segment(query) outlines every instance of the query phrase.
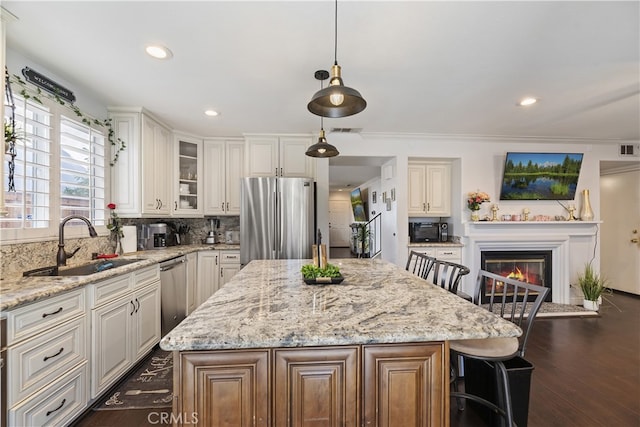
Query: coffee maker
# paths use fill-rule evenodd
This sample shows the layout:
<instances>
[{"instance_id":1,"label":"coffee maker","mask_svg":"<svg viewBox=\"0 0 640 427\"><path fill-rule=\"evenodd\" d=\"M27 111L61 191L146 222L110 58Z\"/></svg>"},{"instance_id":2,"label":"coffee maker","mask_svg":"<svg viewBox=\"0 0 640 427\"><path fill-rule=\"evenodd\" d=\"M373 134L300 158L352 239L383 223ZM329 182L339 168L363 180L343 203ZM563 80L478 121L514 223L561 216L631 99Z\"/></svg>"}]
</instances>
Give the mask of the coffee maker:
<instances>
[{"instance_id":1,"label":"coffee maker","mask_svg":"<svg viewBox=\"0 0 640 427\"><path fill-rule=\"evenodd\" d=\"M138 230L138 246L139 250L150 250L163 249L168 246L168 226L164 223L156 223L147 225L141 224Z\"/></svg>"}]
</instances>

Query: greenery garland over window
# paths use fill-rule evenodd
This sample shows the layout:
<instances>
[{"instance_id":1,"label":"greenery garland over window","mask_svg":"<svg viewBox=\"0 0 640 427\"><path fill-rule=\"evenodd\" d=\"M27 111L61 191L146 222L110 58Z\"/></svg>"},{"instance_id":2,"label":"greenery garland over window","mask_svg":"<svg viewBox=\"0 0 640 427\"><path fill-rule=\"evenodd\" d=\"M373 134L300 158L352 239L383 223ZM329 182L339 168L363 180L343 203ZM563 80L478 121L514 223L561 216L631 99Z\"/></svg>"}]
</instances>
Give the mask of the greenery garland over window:
<instances>
[{"instance_id":1,"label":"greenery garland over window","mask_svg":"<svg viewBox=\"0 0 640 427\"><path fill-rule=\"evenodd\" d=\"M126 143L120 138L115 136L111 119L98 120L87 115L80 110L75 104L67 102L55 93L43 92L40 88L35 87L35 94L29 93L30 88L27 87L27 83L18 76L14 74L11 81L21 86L20 95L26 100L31 99L43 105L43 101L39 98L44 95L55 102L72 110L81 121L88 126L95 125L106 129L108 140L112 147L112 157L110 161L110 166L114 166L118 159L120 154L126 147Z\"/></svg>"}]
</instances>

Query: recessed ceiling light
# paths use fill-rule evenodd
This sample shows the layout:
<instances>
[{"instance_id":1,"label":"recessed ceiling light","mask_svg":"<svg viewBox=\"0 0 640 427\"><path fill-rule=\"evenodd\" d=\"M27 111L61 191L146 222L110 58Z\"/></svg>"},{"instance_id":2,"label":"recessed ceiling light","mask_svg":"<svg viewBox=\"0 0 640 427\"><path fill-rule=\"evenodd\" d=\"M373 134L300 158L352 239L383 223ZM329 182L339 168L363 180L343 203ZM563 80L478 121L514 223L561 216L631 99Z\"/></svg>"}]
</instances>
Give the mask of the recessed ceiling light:
<instances>
[{"instance_id":1,"label":"recessed ceiling light","mask_svg":"<svg viewBox=\"0 0 640 427\"><path fill-rule=\"evenodd\" d=\"M154 58L159 59L170 59L172 56L172 52L167 48L163 46L155 45L149 45L145 47L146 53Z\"/></svg>"},{"instance_id":2,"label":"recessed ceiling light","mask_svg":"<svg viewBox=\"0 0 640 427\"><path fill-rule=\"evenodd\" d=\"M519 101L517 105L520 106L529 106L534 104L537 103L538 99L536 98L530 97L526 97Z\"/></svg>"},{"instance_id":3,"label":"recessed ceiling light","mask_svg":"<svg viewBox=\"0 0 640 427\"><path fill-rule=\"evenodd\" d=\"M209 109L204 112L205 114L206 115L212 117L218 116L219 114L218 112L214 110Z\"/></svg>"}]
</instances>

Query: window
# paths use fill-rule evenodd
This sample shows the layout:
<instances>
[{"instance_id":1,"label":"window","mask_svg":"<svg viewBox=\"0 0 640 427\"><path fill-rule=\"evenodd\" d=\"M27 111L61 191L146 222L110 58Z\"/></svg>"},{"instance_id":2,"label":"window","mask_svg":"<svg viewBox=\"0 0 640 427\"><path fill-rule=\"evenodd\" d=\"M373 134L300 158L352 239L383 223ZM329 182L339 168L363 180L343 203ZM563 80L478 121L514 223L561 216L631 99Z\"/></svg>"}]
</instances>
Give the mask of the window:
<instances>
[{"instance_id":1,"label":"window","mask_svg":"<svg viewBox=\"0 0 640 427\"><path fill-rule=\"evenodd\" d=\"M105 137L101 132L68 117L70 110L41 97L44 105L29 99L14 95L16 128L20 138L16 146L14 177L15 191L9 191L8 167L4 169L3 189L8 216L0 219L0 229L3 241L8 240L13 241L52 237L58 236L58 225L61 219L69 214L86 216L97 226L105 226ZM81 221L70 221L66 227L83 226L84 234L78 228L78 235L86 235L86 228Z\"/></svg>"},{"instance_id":2,"label":"window","mask_svg":"<svg viewBox=\"0 0 640 427\"><path fill-rule=\"evenodd\" d=\"M60 217L63 218L69 215L81 215L91 220L94 225L104 225L105 191L105 151L104 136L99 132L83 124L62 116L60 120ZM69 222L69 227L75 224L84 227L81 222Z\"/></svg>"}]
</instances>

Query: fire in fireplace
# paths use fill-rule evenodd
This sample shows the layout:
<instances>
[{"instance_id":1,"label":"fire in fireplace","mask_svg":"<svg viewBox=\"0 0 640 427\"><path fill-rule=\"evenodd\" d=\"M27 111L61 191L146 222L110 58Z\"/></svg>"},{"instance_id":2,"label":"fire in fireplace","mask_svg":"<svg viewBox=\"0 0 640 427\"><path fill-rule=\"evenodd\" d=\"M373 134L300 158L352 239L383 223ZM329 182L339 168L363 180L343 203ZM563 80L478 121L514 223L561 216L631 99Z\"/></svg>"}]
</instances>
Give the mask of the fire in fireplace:
<instances>
[{"instance_id":1,"label":"fire in fireplace","mask_svg":"<svg viewBox=\"0 0 640 427\"><path fill-rule=\"evenodd\" d=\"M552 301L551 290L552 264L551 261L552 251L530 251L481 251L481 269L506 277L508 277L528 283L548 287L550 291L545 299L547 301ZM483 288L481 295L482 301L490 294L492 289ZM497 292L502 289L496 289ZM500 286L499 282L496 286Z\"/></svg>"}]
</instances>

